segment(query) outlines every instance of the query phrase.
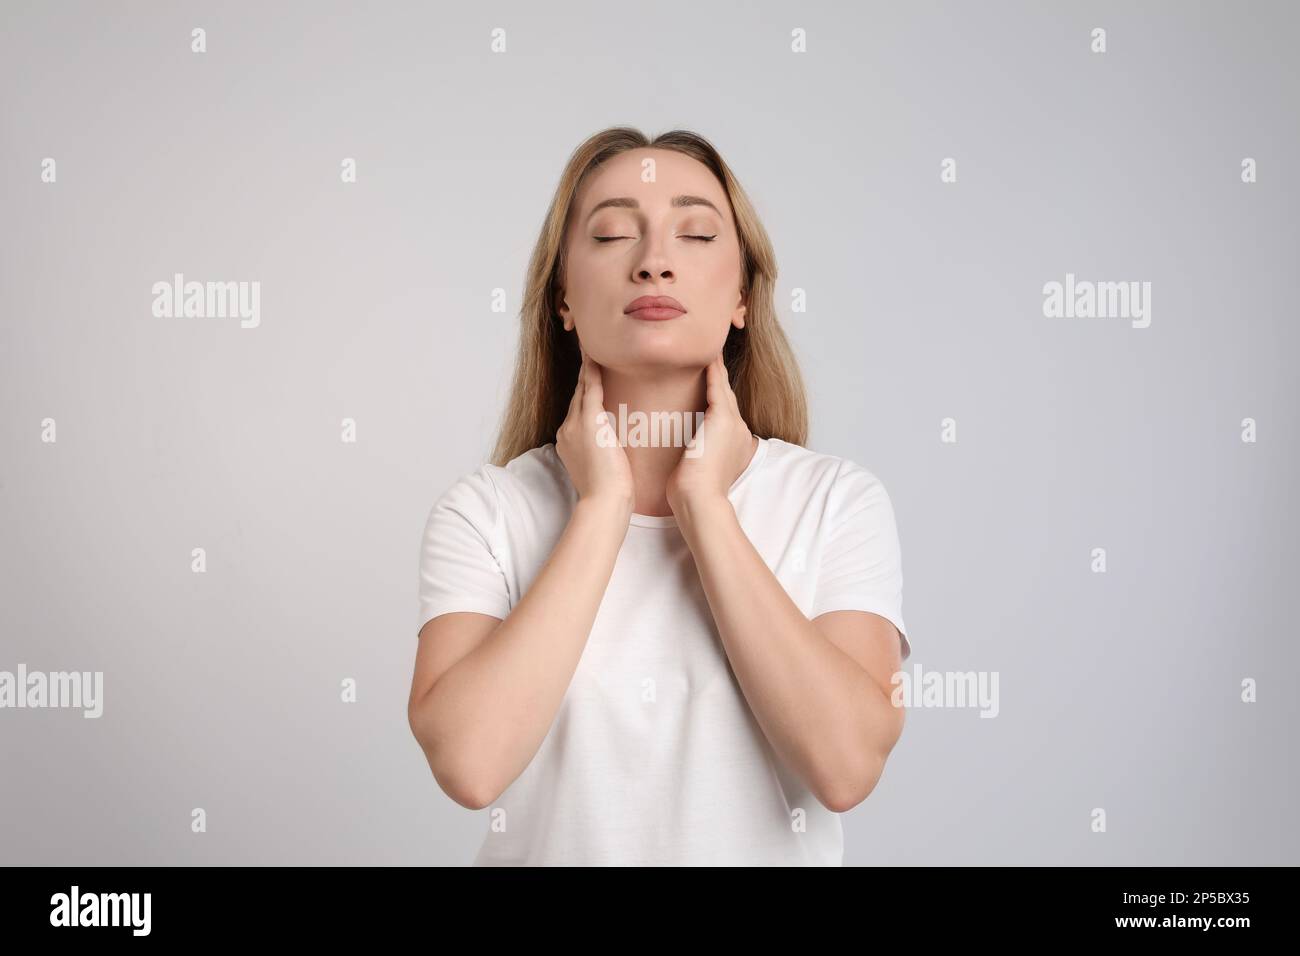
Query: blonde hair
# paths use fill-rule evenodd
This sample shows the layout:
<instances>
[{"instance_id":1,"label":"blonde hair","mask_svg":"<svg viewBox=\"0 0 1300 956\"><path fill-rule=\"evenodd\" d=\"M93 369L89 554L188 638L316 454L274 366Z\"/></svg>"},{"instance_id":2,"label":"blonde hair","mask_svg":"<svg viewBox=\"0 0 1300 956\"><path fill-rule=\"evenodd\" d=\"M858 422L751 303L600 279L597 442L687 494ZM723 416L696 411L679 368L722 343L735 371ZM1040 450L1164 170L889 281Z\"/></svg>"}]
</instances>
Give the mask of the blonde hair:
<instances>
[{"instance_id":1,"label":"blonde hair","mask_svg":"<svg viewBox=\"0 0 1300 956\"><path fill-rule=\"evenodd\" d=\"M778 319L774 303L776 264L770 240L745 193L716 149L704 138L690 131L674 130L649 139L637 129L616 126L592 135L573 152L563 172L530 258L521 313L521 333L509 400L502 419L492 463L501 466L533 448L554 442L577 383L580 355L576 334L565 331L558 312L559 278L563 273L565 237L574 199L587 174L618 153L637 148L671 149L697 159L715 174L730 201L739 236L746 307L744 329L730 328L722 353L743 419L754 434L802 445L807 441L807 401L796 359Z\"/></svg>"}]
</instances>

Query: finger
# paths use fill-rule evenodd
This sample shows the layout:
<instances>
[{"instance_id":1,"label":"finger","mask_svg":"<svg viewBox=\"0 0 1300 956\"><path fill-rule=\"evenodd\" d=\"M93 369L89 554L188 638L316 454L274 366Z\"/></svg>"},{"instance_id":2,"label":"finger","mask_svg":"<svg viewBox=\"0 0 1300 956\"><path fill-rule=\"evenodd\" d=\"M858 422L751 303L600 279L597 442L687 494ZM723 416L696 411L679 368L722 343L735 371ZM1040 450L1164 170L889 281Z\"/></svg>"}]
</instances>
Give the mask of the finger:
<instances>
[{"instance_id":1,"label":"finger","mask_svg":"<svg viewBox=\"0 0 1300 956\"><path fill-rule=\"evenodd\" d=\"M583 393L584 383L584 377L583 372L585 364L585 358L581 363L575 388L570 403L568 411L568 417L573 418L581 414L581 398Z\"/></svg>"},{"instance_id":2,"label":"finger","mask_svg":"<svg viewBox=\"0 0 1300 956\"><path fill-rule=\"evenodd\" d=\"M587 378L586 382L584 402L584 411L594 417L605 411L603 403L603 381L599 365L592 360L590 364L590 373Z\"/></svg>"},{"instance_id":3,"label":"finger","mask_svg":"<svg viewBox=\"0 0 1300 956\"><path fill-rule=\"evenodd\" d=\"M729 372L726 366L725 359L720 352L717 360L721 375L724 390L728 401L735 413L739 416L739 409L738 400L731 386Z\"/></svg>"},{"instance_id":4,"label":"finger","mask_svg":"<svg viewBox=\"0 0 1300 956\"><path fill-rule=\"evenodd\" d=\"M709 365L706 370L706 399L709 406L720 405L727 401L725 387L725 370L721 364L721 357L719 354Z\"/></svg>"}]
</instances>

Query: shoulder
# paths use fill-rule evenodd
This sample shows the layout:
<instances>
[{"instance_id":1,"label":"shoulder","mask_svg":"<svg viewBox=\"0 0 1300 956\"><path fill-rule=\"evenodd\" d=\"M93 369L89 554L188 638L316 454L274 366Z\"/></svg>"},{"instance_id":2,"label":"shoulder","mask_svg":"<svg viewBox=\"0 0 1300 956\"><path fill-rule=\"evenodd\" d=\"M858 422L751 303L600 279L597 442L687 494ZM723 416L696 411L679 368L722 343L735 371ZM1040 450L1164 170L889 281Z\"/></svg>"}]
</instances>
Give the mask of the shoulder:
<instances>
[{"instance_id":1,"label":"shoulder","mask_svg":"<svg viewBox=\"0 0 1300 956\"><path fill-rule=\"evenodd\" d=\"M567 474L551 443L523 453L502 466L486 462L474 470L463 474L444 490L434 505L434 510L454 509L466 517L499 521L504 514L527 506L529 502L542 498L565 495Z\"/></svg>"},{"instance_id":2,"label":"shoulder","mask_svg":"<svg viewBox=\"0 0 1300 956\"><path fill-rule=\"evenodd\" d=\"M487 476L495 484L502 507L512 510L534 508L541 503L552 503L570 499L572 490L567 471L552 442L524 452L503 466L485 465Z\"/></svg>"},{"instance_id":3,"label":"shoulder","mask_svg":"<svg viewBox=\"0 0 1300 956\"><path fill-rule=\"evenodd\" d=\"M889 503L888 494L881 478L874 472L857 461L845 457L816 451L778 439L769 439L767 467L769 479L788 489L799 489L814 497L824 497L828 506L837 507L860 505L874 501Z\"/></svg>"}]
</instances>

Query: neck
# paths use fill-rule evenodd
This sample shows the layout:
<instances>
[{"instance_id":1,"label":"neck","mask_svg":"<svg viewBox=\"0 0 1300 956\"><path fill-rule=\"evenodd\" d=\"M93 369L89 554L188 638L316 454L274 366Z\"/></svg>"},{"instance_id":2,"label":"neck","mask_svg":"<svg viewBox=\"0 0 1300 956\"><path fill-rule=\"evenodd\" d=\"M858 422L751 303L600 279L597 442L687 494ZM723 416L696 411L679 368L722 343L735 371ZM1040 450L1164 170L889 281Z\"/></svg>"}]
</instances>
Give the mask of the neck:
<instances>
[{"instance_id":1,"label":"neck","mask_svg":"<svg viewBox=\"0 0 1300 956\"><path fill-rule=\"evenodd\" d=\"M622 372L603 366L602 381L605 408L610 414L617 432L620 419L620 406L625 406L627 433L624 448L629 461L636 489L635 513L656 516L672 515L666 497L667 479L682 457L684 447L673 442L676 432L670 428L664 429L652 417L653 413L677 413L682 425L682 443L695 434L699 414L707 410L706 371L700 368L679 368L666 372L660 368L646 373ZM638 435L636 429L637 419L644 419L644 426Z\"/></svg>"}]
</instances>

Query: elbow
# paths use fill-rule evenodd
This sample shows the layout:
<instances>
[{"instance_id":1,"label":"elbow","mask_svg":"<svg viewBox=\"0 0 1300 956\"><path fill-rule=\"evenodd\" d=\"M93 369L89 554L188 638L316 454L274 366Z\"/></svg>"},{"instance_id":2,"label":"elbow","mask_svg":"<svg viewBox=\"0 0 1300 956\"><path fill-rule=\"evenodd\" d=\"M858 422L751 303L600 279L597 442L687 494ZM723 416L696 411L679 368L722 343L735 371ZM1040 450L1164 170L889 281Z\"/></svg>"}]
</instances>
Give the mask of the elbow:
<instances>
[{"instance_id":1,"label":"elbow","mask_svg":"<svg viewBox=\"0 0 1300 956\"><path fill-rule=\"evenodd\" d=\"M901 736L904 722L904 711L900 709L893 713L893 722L883 737L877 736L866 744L860 742L854 749L855 754L866 754L865 760L859 757L842 759L837 767L821 776L821 786L814 791L818 799L826 808L836 813L845 813L860 804L872 793L879 782L889 756Z\"/></svg>"},{"instance_id":2,"label":"elbow","mask_svg":"<svg viewBox=\"0 0 1300 956\"><path fill-rule=\"evenodd\" d=\"M869 786L847 787L839 789L818 791L818 800L830 811L837 814L845 813L862 803L874 788L875 785L873 781Z\"/></svg>"},{"instance_id":3,"label":"elbow","mask_svg":"<svg viewBox=\"0 0 1300 956\"><path fill-rule=\"evenodd\" d=\"M825 782L815 790L815 795L821 804L831 811L838 814L847 812L863 802L874 790L882 775L885 761L885 756L879 756L869 762L867 766L851 773L842 773Z\"/></svg>"},{"instance_id":4,"label":"elbow","mask_svg":"<svg viewBox=\"0 0 1300 956\"><path fill-rule=\"evenodd\" d=\"M463 770L464 762L447 753L448 747L435 741L413 702L408 711L408 721L413 735L418 743L435 780L443 793L460 806L470 810L481 810L491 805L498 795L493 789L482 784L482 773Z\"/></svg>"},{"instance_id":5,"label":"elbow","mask_svg":"<svg viewBox=\"0 0 1300 956\"><path fill-rule=\"evenodd\" d=\"M435 770L434 775L439 786L446 795L455 802L466 809L476 811L484 809L491 805L496 798L489 789L475 786L473 782L461 777L440 774Z\"/></svg>"},{"instance_id":6,"label":"elbow","mask_svg":"<svg viewBox=\"0 0 1300 956\"><path fill-rule=\"evenodd\" d=\"M421 742L421 747L436 782L445 795L459 805L469 810L482 810L491 805L499 795L495 789L484 784L484 775L478 772L462 769L459 763L435 752Z\"/></svg>"}]
</instances>

